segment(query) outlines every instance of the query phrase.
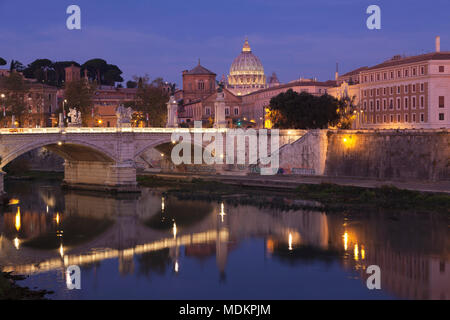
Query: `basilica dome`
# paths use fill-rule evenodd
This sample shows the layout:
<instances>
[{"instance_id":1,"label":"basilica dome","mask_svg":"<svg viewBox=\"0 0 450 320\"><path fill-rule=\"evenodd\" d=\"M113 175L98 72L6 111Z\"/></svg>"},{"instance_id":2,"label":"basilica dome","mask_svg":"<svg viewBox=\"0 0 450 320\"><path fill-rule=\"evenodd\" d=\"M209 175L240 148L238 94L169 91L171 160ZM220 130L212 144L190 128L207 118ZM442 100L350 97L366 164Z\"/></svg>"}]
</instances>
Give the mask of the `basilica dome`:
<instances>
[{"instance_id":1,"label":"basilica dome","mask_svg":"<svg viewBox=\"0 0 450 320\"><path fill-rule=\"evenodd\" d=\"M227 88L239 95L243 95L266 87L266 77L264 73L264 69L262 64L258 57L252 53L248 40L246 39L241 52L234 60L230 68L230 72L228 76L228 83Z\"/></svg>"}]
</instances>

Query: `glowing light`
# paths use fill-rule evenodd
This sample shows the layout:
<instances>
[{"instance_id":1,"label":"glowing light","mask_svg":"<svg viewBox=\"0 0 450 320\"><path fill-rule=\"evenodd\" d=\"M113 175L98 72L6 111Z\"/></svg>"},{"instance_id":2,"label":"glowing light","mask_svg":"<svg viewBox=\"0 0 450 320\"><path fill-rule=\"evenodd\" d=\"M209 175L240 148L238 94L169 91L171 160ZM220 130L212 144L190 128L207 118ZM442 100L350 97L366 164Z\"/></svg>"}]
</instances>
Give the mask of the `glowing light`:
<instances>
[{"instance_id":1,"label":"glowing light","mask_svg":"<svg viewBox=\"0 0 450 320\"><path fill-rule=\"evenodd\" d=\"M21 221L20 210L20 206L19 208L18 206L17 211L15 218L15 227L17 231L19 231L21 227Z\"/></svg>"},{"instance_id":2,"label":"glowing light","mask_svg":"<svg viewBox=\"0 0 450 320\"><path fill-rule=\"evenodd\" d=\"M177 227L175 222L174 221L172 230L173 232L173 237L176 238L177 232Z\"/></svg>"},{"instance_id":3,"label":"glowing light","mask_svg":"<svg viewBox=\"0 0 450 320\"><path fill-rule=\"evenodd\" d=\"M289 241L288 239L289 243L289 250L292 251L293 249L293 245L292 247L293 241L292 233L289 233Z\"/></svg>"},{"instance_id":4,"label":"glowing light","mask_svg":"<svg viewBox=\"0 0 450 320\"><path fill-rule=\"evenodd\" d=\"M49 212L49 208L47 204L46 209L46 213L48 213Z\"/></svg>"},{"instance_id":5,"label":"glowing light","mask_svg":"<svg viewBox=\"0 0 450 320\"><path fill-rule=\"evenodd\" d=\"M365 258L365 251L364 246L361 246L361 259L364 260Z\"/></svg>"},{"instance_id":6,"label":"glowing light","mask_svg":"<svg viewBox=\"0 0 450 320\"><path fill-rule=\"evenodd\" d=\"M62 146L62 142L60 141L56 144L58 144L58 146Z\"/></svg>"},{"instance_id":7,"label":"glowing light","mask_svg":"<svg viewBox=\"0 0 450 320\"><path fill-rule=\"evenodd\" d=\"M19 250L20 246L20 240L16 237L14 240L14 245L17 250Z\"/></svg>"},{"instance_id":8,"label":"glowing light","mask_svg":"<svg viewBox=\"0 0 450 320\"><path fill-rule=\"evenodd\" d=\"M102 124L103 121L100 119L98 120L98 124Z\"/></svg>"},{"instance_id":9,"label":"glowing light","mask_svg":"<svg viewBox=\"0 0 450 320\"><path fill-rule=\"evenodd\" d=\"M9 203L7 204L10 205L16 205L20 203L20 200L18 199L10 199Z\"/></svg>"},{"instance_id":10,"label":"glowing light","mask_svg":"<svg viewBox=\"0 0 450 320\"><path fill-rule=\"evenodd\" d=\"M165 199L163 196L161 199L161 209L163 213L165 209Z\"/></svg>"},{"instance_id":11,"label":"glowing light","mask_svg":"<svg viewBox=\"0 0 450 320\"><path fill-rule=\"evenodd\" d=\"M346 231L343 236L344 246L344 250L347 251L348 247L348 234Z\"/></svg>"},{"instance_id":12,"label":"glowing light","mask_svg":"<svg viewBox=\"0 0 450 320\"><path fill-rule=\"evenodd\" d=\"M55 219L58 226L60 221L60 217L59 213L57 213Z\"/></svg>"},{"instance_id":13,"label":"glowing light","mask_svg":"<svg viewBox=\"0 0 450 320\"><path fill-rule=\"evenodd\" d=\"M343 142L345 143L349 140L347 138L343 138Z\"/></svg>"},{"instance_id":14,"label":"glowing light","mask_svg":"<svg viewBox=\"0 0 450 320\"><path fill-rule=\"evenodd\" d=\"M63 259L64 255L64 249L63 244L61 244L59 250L60 255Z\"/></svg>"},{"instance_id":15,"label":"glowing light","mask_svg":"<svg viewBox=\"0 0 450 320\"><path fill-rule=\"evenodd\" d=\"M226 213L224 211L224 204L222 201L221 205L221 209L219 214L221 217L221 221L224 222L224 215L226 215Z\"/></svg>"},{"instance_id":16,"label":"glowing light","mask_svg":"<svg viewBox=\"0 0 450 320\"><path fill-rule=\"evenodd\" d=\"M175 144L176 142L177 141L172 141L172 144Z\"/></svg>"},{"instance_id":17,"label":"glowing light","mask_svg":"<svg viewBox=\"0 0 450 320\"><path fill-rule=\"evenodd\" d=\"M161 153L161 157L164 157L164 155L165 154Z\"/></svg>"},{"instance_id":18,"label":"glowing light","mask_svg":"<svg viewBox=\"0 0 450 320\"><path fill-rule=\"evenodd\" d=\"M269 253L273 253L274 251L274 243L272 239L273 238L269 238L266 243L266 247Z\"/></svg>"},{"instance_id":19,"label":"glowing light","mask_svg":"<svg viewBox=\"0 0 450 320\"><path fill-rule=\"evenodd\" d=\"M179 271L179 266L178 261L176 261L174 266L174 270L177 274Z\"/></svg>"},{"instance_id":20,"label":"glowing light","mask_svg":"<svg viewBox=\"0 0 450 320\"><path fill-rule=\"evenodd\" d=\"M359 260L359 253L358 246L356 243L354 246L354 260L357 261Z\"/></svg>"}]
</instances>

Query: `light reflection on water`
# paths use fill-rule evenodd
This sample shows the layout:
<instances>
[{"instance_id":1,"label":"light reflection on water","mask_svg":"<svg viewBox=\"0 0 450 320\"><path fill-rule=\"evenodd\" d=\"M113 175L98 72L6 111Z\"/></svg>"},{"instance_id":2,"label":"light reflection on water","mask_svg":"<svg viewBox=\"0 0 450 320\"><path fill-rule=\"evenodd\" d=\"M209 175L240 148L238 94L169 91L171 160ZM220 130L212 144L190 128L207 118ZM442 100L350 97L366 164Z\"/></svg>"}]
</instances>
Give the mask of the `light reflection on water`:
<instances>
[{"instance_id":1,"label":"light reflection on water","mask_svg":"<svg viewBox=\"0 0 450 320\"><path fill-rule=\"evenodd\" d=\"M450 239L447 216L438 213L431 215L412 214L364 213L358 214L317 212L300 210L282 211L245 205L199 201L178 200L147 189L139 196L126 195L119 198L106 197L100 194L73 192L63 193L57 185L16 182L8 186L9 193L14 199L0 217L0 263L4 270L32 276L22 283L27 286L56 291L49 298L66 299L135 298L140 299L220 299L224 298L249 299L311 299L315 298L362 299L396 298L417 299L450 299L450 261L448 254ZM378 264L382 271L381 291L369 291L365 285L367 265ZM66 288L65 270L70 265L80 265L82 274L82 290L70 290Z\"/></svg>"}]
</instances>

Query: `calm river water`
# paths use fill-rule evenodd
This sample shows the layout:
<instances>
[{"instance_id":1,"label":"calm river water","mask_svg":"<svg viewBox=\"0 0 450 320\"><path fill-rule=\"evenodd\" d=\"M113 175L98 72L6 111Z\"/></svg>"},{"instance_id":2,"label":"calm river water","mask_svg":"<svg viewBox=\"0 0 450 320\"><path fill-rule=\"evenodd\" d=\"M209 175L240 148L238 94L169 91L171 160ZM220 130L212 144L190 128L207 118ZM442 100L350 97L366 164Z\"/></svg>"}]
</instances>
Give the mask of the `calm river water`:
<instances>
[{"instance_id":1,"label":"calm river water","mask_svg":"<svg viewBox=\"0 0 450 320\"><path fill-rule=\"evenodd\" d=\"M450 225L448 216L438 212L434 214L396 213L328 213L317 211L294 210L286 211L254 206L192 200L179 200L173 197L164 197L162 192L144 188L140 196L107 197L103 194L76 192L63 192L57 183L29 182L10 182L6 187L9 196L13 198L0 215L0 265L4 270L30 276L21 285L55 291L47 297L54 299L450 299ZM67 290L66 267L77 264L81 270L81 290ZM366 268L371 265L379 265L381 272L381 290L368 290L366 283L367 277Z\"/></svg>"}]
</instances>

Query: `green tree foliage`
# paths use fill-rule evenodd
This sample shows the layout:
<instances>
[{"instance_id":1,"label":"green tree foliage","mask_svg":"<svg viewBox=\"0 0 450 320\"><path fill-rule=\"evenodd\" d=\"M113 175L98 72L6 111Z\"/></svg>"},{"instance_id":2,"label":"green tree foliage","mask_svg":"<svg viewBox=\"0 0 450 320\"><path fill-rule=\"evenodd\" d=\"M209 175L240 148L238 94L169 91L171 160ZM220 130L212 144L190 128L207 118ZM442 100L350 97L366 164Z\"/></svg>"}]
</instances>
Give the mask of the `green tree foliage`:
<instances>
[{"instance_id":1,"label":"green tree foliage","mask_svg":"<svg viewBox=\"0 0 450 320\"><path fill-rule=\"evenodd\" d=\"M337 128L342 129L350 129L352 128L352 124L356 117L356 110L355 101L356 97L354 96L352 98L348 97L345 97L339 100L339 106L337 111L339 115L339 121L337 124Z\"/></svg>"},{"instance_id":2,"label":"green tree foliage","mask_svg":"<svg viewBox=\"0 0 450 320\"><path fill-rule=\"evenodd\" d=\"M66 111L66 115L69 111L69 108L75 108L81 112L83 125L87 127L87 122L92 114L93 103L92 98L94 93L96 89L96 85L93 83L88 83L83 79L71 82L66 84L65 91L65 99L68 101L65 105Z\"/></svg>"},{"instance_id":3,"label":"green tree foliage","mask_svg":"<svg viewBox=\"0 0 450 320\"><path fill-rule=\"evenodd\" d=\"M54 77L54 69L53 62L48 59L37 59L26 67L23 71L23 75L27 78L32 78L37 80L42 83L49 83L51 78L52 81Z\"/></svg>"},{"instance_id":4,"label":"green tree foliage","mask_svg":"<svg viewBox=\"0 0 450 320\"><path fill-rule=\"evenodd\" d=\"M136 100L127 104L127 106L131 106L136 112L133 119L137 124L140 122L146 122L146 114L149 114L149 125L153 127L164 127L167 120L167 108L166 104L169 98L168 94L164 93L162 89L164 82L160 77L151 82L148 76L143 77L135 77L135 81L137 84L137 91Z\"/></svg>"},{"instance_id":5,"label":"green tree foliage","mask_svg":"<svg viewBox=\"0 0 450 320\"><path fill-rule=\"evenodd\" d=\"M63 86L65 79L65 68L72 65L80 66L77 62L73 61L61 61L53 62L48 59L37 59L28 65L23 71L24 77L31 79L35 79L39 82L54 86L61 87Z\"/></svg>"},{"instance_id":6,"label":"green tree foliage","mask_svg":"<svg viewBox=\"0 0 450 320\"><path fill-rule=\"evenodd\" d=\"M20 62L16 60L11 60L10 67L10 71L13 72L11 71L23 72L25 68L23 64Z\"/></svg>"},{"instance_id":7,"label":"green tree foliage","mask_svg":"<svg viewBox=\"0 0 450 320\"><path fill-rule=\"evenodd\" d=\"M114 86L116 82L124 82L123 78L121 77L122 71L116 65L108 64L104 59L95 58L97 59L92 59L85 62L81 67L88 70L88 76L90 80L95 81L99 84Z\"/></svg>"},{"instance_id":8,"label":"green tree foliage","mask_svg":"<svg viewBox=\"0 0 450 320\"><path fill-rule=\"evenodd\" d=\"M4 59L0 57L0 66L3 66L7 64L7 61Z\"/></svg>"},{"instance_id":9,"label":"green tree foliage","mask_svg":"<svg viewBox=\"0 0 450 320\"><path fill-rule=\"evenodd\" d=\"M338 111L340 104L338 100L333 97L328 95L316 96L303 92L299 94L291 89L271 99L270 104L270 119L274 128L287 129L322 129L337 125L339 121L339 116Z\"/></svg>"},{"instance_id":10,"label":"green tree foliage","mask_svg":"<svg viewBox=\"0 0 450 320\"><path fill-rule=\"evenodd\" d=\"M130 80L131 81L127 81L126 86L128 88L136 88L137 86L137 82Z\"/></svg>"},{"instance_id":11,"label":"green tree foliage","mask_svg":"<svg viewBox=\"0 0 450 320\"><path fill-rule=\"evenodd\" d=\"M8 115L15 115L17 120L20 122L22 121L24 116L24 112L26 108L25 97L28 91L22 75L16 72L11 72L8 77L2 78L0 85L0 87L4 88L5 99L4 103L7 108Z\"/></svg>"}]
</instances>

